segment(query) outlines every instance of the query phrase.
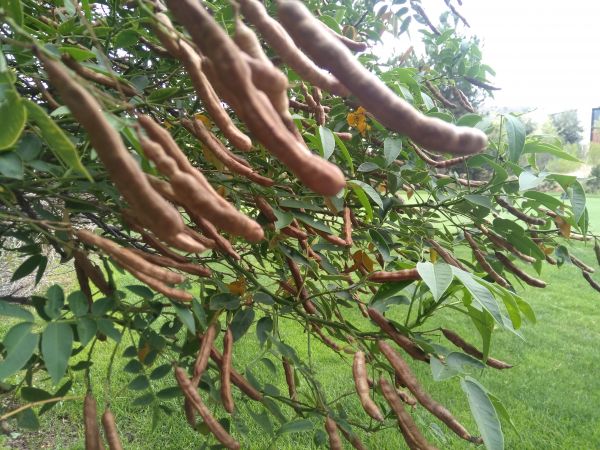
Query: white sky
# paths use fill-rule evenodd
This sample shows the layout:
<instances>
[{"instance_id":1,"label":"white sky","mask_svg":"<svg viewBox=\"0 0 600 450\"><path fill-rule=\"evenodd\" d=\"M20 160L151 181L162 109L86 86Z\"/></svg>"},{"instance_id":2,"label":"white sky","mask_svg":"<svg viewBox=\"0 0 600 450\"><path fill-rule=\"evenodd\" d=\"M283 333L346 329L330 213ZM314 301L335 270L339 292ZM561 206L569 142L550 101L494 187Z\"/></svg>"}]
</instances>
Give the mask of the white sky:
<instances>
[{"instance_id":1,"label":"white sky","mask_svg":"<svg viewBox=\"0 0 600 450\"><path fill-rule=\"evenodd\" d=\"M588 141L592 107L600 107L600 0L571 0L567 2L558 0L463 0L463 7L453 3L471 24L471 32L482 39L484 62L496 70L496 76L492 83L502 88L490 101L489 106L506 107L517 110L525 107L538 109L530 116L537 121L542 123L548 114L577 108L581 122L585 129L584 142ZM424 0L423 5L434 23L438 23L439 12L445 11L446 6L443 0Z\"/></svg>"}]
</instances>

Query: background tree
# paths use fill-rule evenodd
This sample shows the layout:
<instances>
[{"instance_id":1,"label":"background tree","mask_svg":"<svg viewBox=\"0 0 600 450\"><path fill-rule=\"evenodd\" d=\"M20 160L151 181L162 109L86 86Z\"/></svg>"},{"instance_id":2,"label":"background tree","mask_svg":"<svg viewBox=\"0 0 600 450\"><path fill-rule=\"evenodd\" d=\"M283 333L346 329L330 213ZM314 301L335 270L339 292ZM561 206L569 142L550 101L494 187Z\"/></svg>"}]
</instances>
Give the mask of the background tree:
<instances>
[{"instance_id":1,"label":"background tree","mask_svg":"<svg viewBox=\"0 0 600 450\"><path fill-rule=\"evenodd\" d=\"M31 425L54 401L83 399L66 395L72 387L83 385L86 448L100 448L94 396L104 395L103 427L111 448L120 448L110 403L115 360L125 359L132 405L150 408L154 424L173 411L168 402L177 397L189 424L227 448L249 447L244 434L252 420L275 439L287 432L313 430L315 442L340 449L340 433L357 449L361 439L397 425L410 448L432 448L404 404L419 404L459 439L496 449L504 447L500 420L510 420L503 406L473 376L485 369L508 369L512 365L490 357L494 328L514 332L536 317L514 280L542 288L547 284L531 274L543 264L574 263L593 287L592 269L568 253L562 238L587 239L589 225L584 191L576 178L538 171L536 154L564 155L559 146L538 136L525 136L525 125L511 113L489 118L478 115L462 88L493 90L485 76L494 72L482 63L476 40L458 38L452 20L466 22L452 1L441 28L434 24L418 1L373 9L373 2L268 2L267 7L255 0L200 2L188 0L121 2L40 2L24 0L2 3L0 78L0 157L3 251L24 257L12 280L34 274L39 282L48 264L48 245L75 271L79 290L51 285L44 295L31 297L32 310L3 302L0 314L17 319L4 338L0 376L27 404L3 415ZM380 65L369 49L384 32L405 34L415 21L426 45L428 66ZM412 370L426 364L436 379L454 378L464 389L479 432L468 430L422 388ZM311 343L319 342L344 361L357 389L333 399L311 368ZM254 346L267 370L286 381L289 393L283 394L252 364L242 368L235 358L235 343L248 333L255 333ZM430 324L457 314L472 321L481 350L448 329ZM108 339L114 347L106 375L94 371L95 352ZM285 323L303 326L307 339L300 345L285 341ZM534 190L545 180L558 184L565 193L564 201ZM452 167L484 168L489 178L475 181ZM365 413L348 415L345 402L360 401ZM450 87L465 114L443 92ZM159 390L155 387L168 376L172 385Z\"/></svg>"}]
</instances>

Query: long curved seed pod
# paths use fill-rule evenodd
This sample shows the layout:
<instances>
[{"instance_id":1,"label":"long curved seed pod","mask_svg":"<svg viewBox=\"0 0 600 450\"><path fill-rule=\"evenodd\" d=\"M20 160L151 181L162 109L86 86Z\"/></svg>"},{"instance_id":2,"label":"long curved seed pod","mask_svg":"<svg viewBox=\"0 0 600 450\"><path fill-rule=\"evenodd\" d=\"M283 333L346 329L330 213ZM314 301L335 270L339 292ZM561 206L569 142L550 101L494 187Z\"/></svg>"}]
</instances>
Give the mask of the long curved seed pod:
<instances>
[{"instance_id":1,"label":"long curved seed pod","mask_svg":"<svg viewBox=\"0 0 600 450\"><path fill-rule=\"evenodd\" d=\"M103 414L102 419L102 423L106 439L110 450L123 450L120 440L113 413L107 408Z\"/></svg>"},{"instance_id":2,"label":"long curved seed pod","mask_svg":"<svg viewBox=\"0 0 600 450\"><path fill-rule=\"evenodd\" d=\"M441 103L448 108L457 108L457 105L445 97L438 88L426 79L422 81L428 89L435 98Z\"/></svg>"},{"instance_id":3,"label":"long curved seed pod","mask_svg":"<svg viewBox=\"0 0 600 450\"><path fill-rule=\"evenodd\" d=\"M513 206L500 196L495 197L497 203L505 209L514 216L518 218L527 223L534 225L545 225L546 221L544 219L528 215Z\"/></svg>"},{"instance_id":4,"label":"long curved seed pod","mask_svg":"<svg viewBox=\"0 0 600 450\"><path fill-rule=\"evenodd\" d=\"M38 51L38 57L42 62L47 73L51 84L59 91L63 100L75 118L87 130L92 145L98 154L111 178L125 199L135 211L144 225L154 232L159 238L166 239L182 231L184 226L181 216L173 207L152 188L135 160L125 147L118 133L107 121L98 102L65 70L63 65Z\"/></svg>"},{"instance_id":5,"label":"long curved seed pod","mask_svg":"<svg viewBox=\"0 0 600 450\"><path fill-rule=\"evenodd\" d=\"M326 26L325 26L336 38L350 50L354 52L362 52L368 49L368 45L366 42L356 41L345 36Z\"/></svg>"},{"instance_id":6,"label":"long curved seed pod","mask_svg":"<svg viewBox=\"0 0 600 450\"><path fill-rule=\"evenodd\" d=\"M289 104L290 108L310 113L314 110L308 105L295 99L289 99ZM335 132L333 133L343 140L351 140L353 134L349 133L341 133ZM324 112L329 113L331 107L323 105ZM347 139L344 139L341 135L346 135Z\"/></svg>"},{"instance_id":7,"label":"long curved seed pod","mask_svg":"<svg viewBox=\"0 0 600 450\"><path fill-rule=\"evenodd\" d=\"M219 99L202 70L202 59L192 47L186 42L182 40L177 40L174 34L174 28L169 18L164 13L160 13L155 16L161 25L156 27L158 37L172 55L178 58L183 64L190 77L195 90L198 95L201 99L206 110L215 123L221 130L226 138L237 148L242 151L249 151L252 147L252 143L249 137L237 128L227 113L223 108Z\"/></svg>"},{"instance_id":8,"label":"long curved seed pod","mask_svg":"<svg viewBox=\"0 0 600 450\"><path fill-rule=\"evenodd\" d=\"M196 389L187 376L185 370L180 367L175 367L175 377L185 396L190 402L203 419L205 424L217 439L220 442L227 448L232 450L236 450L240 449L240 444L230 435L227 432L214 417L207 406L203 402Z\"/></svg>"},{"instance_id":9,"label":"long curved seed pod","mask_svg":"<svg viewBox=\"0 0 600 450\"><path fill-rule=\"evenodd\" d=\"M471 155L462 156L446 160L438 161L433 159L418 146L413 143L413 148L416 154L424 161L428 164L440 168L444 168L461 163L467 160Z\"/></svg>"},{"instance_id":10,"label":"long curved seed pod","mask_svg":"<svg viewBox=\"0 0 600 450\"><path fill-rule=\"evenodd\" d=\"M344 237L346 246L350 247L353 245L352 232L351 209L345 206L343 214Z\"/></svg>"},{"instance_id":11,"label":"long curved seed pod","mask_svg":"<svg viewBox=\"0 0 600 450\"><path fill-rule=\"evenodd\" d=\"M379 283L383 283L397 281L412 281L421 280L421 277L418 272L416 268L412 269L406 269L395 271L378 271L374 272L368 276L367 280L373 282Z\"/></svg>"},{"instance_id":12,"label":"long curved seed pod","mask_svg":"<svg viewBox=\"0 0 600 450\"><path fill-rule=\"evenodd\" d=\"M97 406L95 398L88 392L85 397L84 402L84 407L83 411L84 417L84 423L85 445L86 450L104 450L104 446L101 439L97 419Z\"/></svg>"},{"instance_id":13,"label":"long curved seed pod","mask_svg":"<svg viewBox=\"0 0 600 450\"><path fill-rule=\"evenodd\" d=\"M570 259L573 264L584 272L593 273L595 272L595 269L589 266L582 261L578 258L572 255L570 255Z\"/></svg>"},{"instance_id":14,"label":"long curved seed pod","mask_svg":"<svg viewBox=\"0 0 600 450\"><path fill-rule=\"evenodd\" d=\"M331 417L327 416L325 422L325 428L328 435L329 441L329 448L332 450L343 450L343 445L340 437L338 433L338 428L335 422Z\"/></svg>"},{"instance_id":15,"label":"long curved seed pod","mask_svg":"<svg viewBox=\"0 0 600 450\"><path fill-rule=\"evenodd\" d=\"M310 233L319 235L325 240L331 244L344 247L349 246L346 240L341 238L338 236L329 234L323 231L316 228L311 227L307 224L303 224L304 226Z\"/></svg>"},{"instance_id":16,"label":"long curved seed pod","mask_svg":"<svg viewBox=\"0 0 600 450\"><path fill-rule=\"evenodd\" d=\"M137 95L137 91L131 86L120 80L95 71L81 65L71 56L65 53L61 58L65 65L66 65L81 77L96 83L119 91L128 96L133 96Z\"/></svg>"},{"instance_id":17,"label":"long curved seed pod","mask_svg":"<svg viewBox=\"0 0 600 450\"><path fill-rule=\"evenodd\" d=\"M230 328L228 328L225 334L223 342L223 357L221 367L221 386L220 390L221 400L225 410L229 413L232 414L234 410L234 403L231 388L232 353L233 349L233 336Z\"/></svg>"},{"instance_id":18,"label":"long curved seed pod","mask_svg":"<svg viewBox=\"0 0 600 450\"><path fill-rule=\"evenodd\" d=\"M598 264L600 265L600 244L598 240L595 240L594 249L594 250Z\"/></svg>"},{"instance_id":19,"label":"long curved seed pod","mask_svg":"<svg viewBox=\"0 0 600 450\"><path fill-rule=\"evenodd\" d=\"M442 328L442 333L448 340L461 349L466 353L478 359L483 360L483 353L473 346L465 341L456 333L448 329ZM503 361L494 358L488 357L486 364L491 367L502 370L512 368L513 366Z\"/></svg>"},{"instance_id":20,"label":"long curved seed pod","mask_svg":"<svg viewBox=\"0 0 600 450\"><path fill-rule=\"evenodd\" d=\"M197 424L195 410L192 404L188 398L186 398L188 397L184 398L184 403L183 407L185 416L186 416L186 420L192 429L196 430Z\"/></svg>"},{"instance_id":21,"label":"long curved seed pod","mask_svg":"<svg viewBox=\"0 0 600 450\"><path fill-rule=\"evenodd\" d=\"M548 285L543 280L537 279L529 275L512 263L512 262L508 257L501 253L496 251L495 254L498 259L504 266L507 269L523 281L531 286L540 288L544 288Z\"/></svg>"},{"instance_id":22,"label":"long curved seed pod","mask_svg":"<svg viewBox=\"0 0 600 450\"><path fill-rule=\"evenodd\" d=\"M257 390L239 373L232 367L231 374L231 381L246 395L253 400L258 401L262 401L263 395ZM221 368L223 363L223 358L217 349L213 346L210 353L211 359L213 359L217 365Z\"/></svg>"},{"instance_id":23,"label":"long curved seed pod","mask_svg":"<svg viewBox=\"0 0 600 450\"><path fill-rule=\"evenodd\" d=\"M240 56L240 50L223 30L200 4L192 0L166 0L171 10L190 33L195 43L210 60L214 67L214 72L219 74L219 80L231 96L231 103L238 116L244 121L250 130L263 145L289 168L309 189L326 196L336 195L345 185L344 175L338 167L315 155L288 130L264 93L256 89L251 80L250 68ZM239 99L234 95L240 95Z\"/></svg>"},{"instance_id":24,"label":"long curved seed pod","mask_svg":"<svg viewBox=\"0 0 600 450\"><path fill-rule=\"evenodd\" d=\"M300 1L283 0L278 3L278 13L280 20L295 41L317 64L327 69L343 83L358 99L361 105L386 127L392 130L408 136L418 144L429 150L462 155L478 153L487 147L487 136L478 129L453 126L436 118L428 118L397 96L375 75L366 70L355 58L349 50L333 36L325 31L317 20Z\"/></svg>"},{"instance_id":25,"label":"long curved seed pod","mask_svg":"<svg viewBox=\"0 0 600 450\"><path fill-rule=\"evenodd\" d=\"M202 246L208 249L208 248L213 249L217 246L215 241L201 234L196 230L188 226L184 230L184 234L190 237Z\"/></svg>"},{"instance_id":26,"label":"long curved seed pod","mask_svg":"<svg viewBox=\"0 0 600 450\"><path fill-rule=\"evenodd\" d=\"M223 145L206 127L200 120L195 120L183 119L180 123L189 131L201 142L205 145L212 154L226 167L232 172L244 176L262 186L270 187L274 184L274 180L262 176L246 165L242 164L236 159L232 158L227 152L223 151Z\"/></svg>"},{"instance_id":27,"label":"long curved seed pod","mask_svg":"<svg viewBox=\"0 0 600 450\"><path fill-rule=\"evenodd\" d=\"M489 240L497 246L503 248L519 258L524 261L530 263L534 263L536 260L532 257L521 252L515 246L504 239L484 226L480 224L478 227L486 236Z\"/></svg>"},{"instance_id":28,"label":"long curved seed pod","mask_svg":"<svg viewBox=\"0 0 600 450\"><path fill-rule=\"evenodd\" d=\"M105 279L101 269L92 263L82 251L75 249L73 253L75 261L81 268L87 276L105 296L111 296L114 292L114 291Z\"/></svg>"},{"instance_id":29,"label":"long curved seed pod","mask_svg":"<svg viewBox=\"0 0 600 450\"><path fill-rule=\"evenodd\" d=\"M284 370L285 377L288 388L288 392L291 400L295 402L298 400L297 393L294 374L294 369L289 362L287 358L282 357L282 363Z\"/></svg>"},{"instance_id":30,"label":"long curved seed pod","mask_svg":"<svg viewBox=\"0 0 600 450\"><path fill-rule=\"evenodd\" d=\"M383 415L373 400L370 395L370 391L367 379L368 378L367 374L365 356L364 352L360 351L357 351L354 356L353 365L353 373L355 388L362 406L369 416L378 421L383 421Z\"/></svg>"},{"instance_id":31,"label":"long curved seed pod","mask_svg":"<svg viewBox=\"0 0 600 450\"><path fill-rule=\"evenodd\" d=\"M475 257L478 262L487 274L497 283L502 286L506 288L510 287L509 283L499 274L498 274L488 262L476 242L473 238L468 232L464 231L464 235L468 243L472 249Z\"/></svg>"},{"instance_id":32,"label":"long curved seed pod","mask_svg":"<svg viewBox=\"0 0 600 450\"><path fill-rule=\"evenodd\" d=\"M179 274L172 272L147 261L129 249L121 247L112 241L105 239L86 230L80 229L75 232L76 236L84 243L95 246L103 250L117 261L127 267L146 274L157 279L165 283L180 283L186 279Z\"/></svg>"},{"instance_id":33,"label":"long curved seed pod","mask_svg":"<svg viewBox=\"0 0 600 450\"><path fill-rule=\"evenodd\" d=\"M583 277L588 283L592 288L599 292L600 292L600 283L599 283L592 279L592 278L589 272L583 271L582 270L582 275Z\"/></svg>"},{"instance_id":34,"label":"long curved seed pod","mask_svg":"<svg viewBox=\"0 0 600 450\"><path fill-rule=\"evenodd\" d=\"M129 267L125 267L128 272L136 278L155 290L170 298L179 300L187 302L192 300L193 296L189 293L185 291L178 289L170 287L159 281L151 277L144 273L138 271Z\"/></svg>"},{"instance_id":35,"label":"long curved seed pod","mask_svg":"<svg viewBox=\"0 0 600 450\"><path fill-rule=\"evenodd\" d=\"M352 133L348 132L334 132L334 136L335 135L338 137L343 141L348 141L352 140L353 136Z\"/></svg>"},{"instance_id":36,"label":"long curved seed pod","mask_svg":"<svg viewBox=\"0 0 600 450\"><path fill-rule=\"evenodd\" d=\"M301 78L335 95L344 96L348 96L348 90L334 77L318 67L303 53L298 48L285 29L275 20L269 16L263 4L256 0L240 0L240 4L242 12L247 20L253 24L260 32L267 43L273 48L286 64L299 74Z\"/></svg>"},{"instance_id":37,"label":"long curved seed pod","mask_svg":"<svg viewBox=\"0 0 600 450\"><path fill-rule=\"evenodd\" d=\"M260 196L255 196L254 199L257 207L262 214L269 222L273 223L277 221L277 217L274 212L271 206L264 197Z\"/></svg>"},{"instance_id":38,"label":"long curved seed pod","mask_svg":"<svg viewBox=\"0 0 600 450\"><path fill-rule=\"evenodd\" d=\"M202 277L207 277L211 275L211 269L192 263L182 263L171 259L167 257L148 253L138 249L131 249L133 252L152 263L159 266L174 268L190 274Z\"/></svg>"},{"instance_id":39,"label":"long curved seed pod","mask_svg":"<svg viewBox=\"0 0 600 450\"><path fill-rule=\"evenodd\" d=\"M410 448L414 447L423 450L436 450L436 448L427 441L420 431L409 413L405 410L401 400L393 386L388 381L382 377L379 382L383 395L387 402L394 412L398 420L399 425L406 441Z\"/></svg>"},{"instance_id":40,"label":"long curved seed pod","mask_svg":"<svg viewBox=\"0 0 600 450\"><path fill-rule=\"evenodd\" d=\"M474 114L475 110L475 109L463 91L456 87L453 87L453 91L461 106L468 111Z\"/></svg>"},{"instance_id":41,"label":"long curved seed pod","mask_svg":"<svg viewBox=\"0 0 600 450\"><path fill-rule=\"evenodd\" d=\"M455 257L438 243L432 239L427 239L426 241L438 254L447 264L454 266L462 270L467 271L464 265Z\"/></svg>"},{"instance_id":42,"label":"long curved seed pod","mask_svg":"<svg viewBox=\"0 0 600 450\"><path fill-rule=\"evenodd\" d=\"M316 314L316 309L314 305L310 300L306 288L304 284L304 280L297 264L292 258L286 257L286 262L289 268L297 290L299 294L300 299L306 311L310 314Z\"/></svg>"},{"instance_id":43,"label":"long curved seed pod","mask_svg":"<svg viewBox=\"0 0 600 450\"><path fill-rule=\"evenodd\" d=\"M339 429L346 440L357 450L367 450L366 448L360 439L355 433L351 433L347 431L342 427L337 428Z\"/></svg>"},{"instance_id":44,"label":"long curved seed pod","mask_svg":"<svg viewBox=\"0 0 600 450\"><path fill-rule=\"evenodd\" d=\"M93 302L93 297L90 286L88 277L85 272L85 271L75 258L74 260L74 267L76 275L77 280L81 291L87 299L90 309Z\"/></svg>"},{"instance_id":45,"label":"long curved seed pod","mask_svg":"<svg viewBox=\"0 0 600 450\"><path fill-rule=\"evenodd\" d=\"M479 442L479 438L471 436L468 432L452 415L446 408L432 399L423 389L418 382L407 363L394 351L390 345L383 341L378 341L378 345L381 351L391 364L399 377L402 381L413 394L419 403L444 423L461 438L473 442Z\"/></svg>"},{"instance_id":46,"label":"long curved seed pod","mask_svg":"<svg viewBox=\"0 0 600 450\"><path fill-rule=\"evenodd\" d=\"M471 187L480 187L485 185L489 182L485 181L473 180L469 180L461 178L457 178L446 174L434 173L433 176L439 179L450 179L462 186Z\"/></svg>"},{"instance_id":47,"label":"long curved seed pod","mask_svg":"<svg viewBox=\"0 0 600 450\"><path fill-rule=\"evenodd\" d=\"M218 249L227 254L236 260L240 260L240 255L236 252L231 243L231 242L224 237L220 235L214 225L207 220L199 216L193 211L186 208L186 211L190 217L198 226L206 236L215 241Z\"/></svg>"},{"instance_id":48,"label":"long curved seed pod","mask_svg":"<svg viewBox=\"0 0 600 450\"><path fill-rule=\"evenodd\" d=\"M213 345L219 330L217 324L213 322L207 329L204 335L201 339L201 345L194 366L194 371L192 379L192 385L197 386L203 374L206 369Z\"/></svg>"},{"instance_id":49,"label":"long curved seed pod","mask_svg":"<svg viewBox=\"0 0 600 450\"><path fill-rule=\"evenodd\" d=\"M410 355L414 359L425 362L429 362L430 359L428 355L407 337L397 331L392 325L380 312L373 308L368 308L368 315L393 341Z\"/></svg>"}]
</instances>

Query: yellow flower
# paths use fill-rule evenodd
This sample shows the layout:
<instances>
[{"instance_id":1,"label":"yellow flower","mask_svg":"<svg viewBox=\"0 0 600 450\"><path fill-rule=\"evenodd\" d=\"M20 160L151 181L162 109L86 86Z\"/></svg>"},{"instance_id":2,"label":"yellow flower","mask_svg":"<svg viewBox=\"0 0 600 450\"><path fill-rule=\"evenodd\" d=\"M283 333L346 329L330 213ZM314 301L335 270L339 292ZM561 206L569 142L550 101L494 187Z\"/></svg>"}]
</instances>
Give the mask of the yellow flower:
<instances>
[{"instance_id":1,"label":"yellow flower","mask_svg":"<svg viewBox=\"0 0 600 450\"><path fill-rule=\"evenodd\" d=\"M372 128L367 122L366 111L362 106L358 107L356 111L348 113L347 117L347 121L348 125L352 127L357 129L363 136Z\"/></svg>"},{"instance_id":2,"label":"yellow flower","mask_svg":"<svg viewBox=\"0 0 600 450\"><path fill-rule=\"evenodd\" d=\"M233 294L238 295L243 295L246 291L246 283L245 279L241 278L240 278L233 282L228 284L229 291Z\"/></svg>"},{"instance_id":3,"label":"yellow flower","mask_svg":"<svg viewBox=\"0 0 600 450\"><path fill-rule=\"evenodd\" d=\"M212 126L211 120L205 115L200 113L198 113L194 115L195 119L202 122L207 128L211 128Z\"/></svg>"}]
</instances>

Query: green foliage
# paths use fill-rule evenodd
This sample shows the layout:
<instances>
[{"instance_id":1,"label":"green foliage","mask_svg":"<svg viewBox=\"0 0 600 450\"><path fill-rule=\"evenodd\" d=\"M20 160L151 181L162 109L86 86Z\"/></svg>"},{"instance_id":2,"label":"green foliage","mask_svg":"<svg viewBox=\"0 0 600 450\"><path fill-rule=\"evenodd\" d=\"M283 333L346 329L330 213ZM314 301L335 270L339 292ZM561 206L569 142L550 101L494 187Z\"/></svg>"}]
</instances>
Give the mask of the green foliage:
<instances>
[{"instance_id":1,"label":"green foliage","mask_svg":"<svg viewBox=\"0 0 600 450\"><path fill-rule=\"evenodd\" d=\"M478 100L494 88L487 79L494 71L483 62L478 40L460 35L458 14L447 12L437 29L417 2L380 5L374 12L370 2L308 4L323 22L335 31L374 45L385 31L397 36L418 29L427 54L381 64L368 48L356 58L420 114L486 132L490 139L488 149L449 168L425 162L408 137L388 130L350 99L322 93L328 117L321 121L309 93L291 67L280 67L290 84L286 95L309 108L298 108L284 127L296 129L308 149L342 168L347 184L336 196L322 198L309 190L253 136L254 150L241 157L231 145L222 148L233 160L274 181L272 186L259 185L222 167L223 163L183 125L182 118L202 118L221 144L229 143L215 122L178 55L166 55L155 28L158 20L152 2L102 4L102 8L67 1L48 11L47 5L25 0L3 2L0 71L0 214L2 249L24 256L11 278L16 282L36 272L36 284L46 271L49 245L61 254L63 264L76 264L80 290L66 293L57 283L31 301L36 315L16 306L0 307L0 315L20 319L4 336L0 379L16 383L25 402L63 396L74 382L110 399L111 376L122 369L127 378L125 393L131 406L149 408L154 428L172 412L172 400L183 394L169 374L174 363L193 373L199 339L210 324L231 328L235 342L253 342L256 352L234 366L264 398L257 403L236 394L236 407L249 414L226 416L220 408L215 413L224 427L240 440L250 426L259 426L273 443L290 433L308 434L318 444L325 440L321 424L326 415L347 431L374 435L396 424L388 407L384 425L367 422L361 409L347 407L354 391L333 394L313 369L311 347L316 343L348 362L346 352L367 351L373 378L395 376L375 342L391 337L358 314L370 306L389 315L393 327L431 360L432 378L462 386L485 445L492 450L503 446L502 422L511 423L503 404L478 381L485 364L440 340L439 326L459 318L473 324L471 332L479 334L484 361L490 354L497 330L516 335L537 318L515 281L493 252L500 251L527 259L538 273L552 251L561 263L569 261L562 239L571 233L588 234L589 220L586 195L576 177L547 172L539 159L543 154L574 163L579 155L544 136L530 135L518 115L482 116L443 100L444 93ZM106 161L107 148L93 148L88 131L75 119L39 64L42 53L46 59L67 54L80 68L69 75L97 100L111 130L116 130L140 171L164 178L166 168L141 145L137 113L154 117L181 147L182 155L234 207L262 225L266 239L251 244L228 234L211 235L213 248L203 253L168 254L149 233L153 220L134 210L139 226L122 211L130 207L96 152ZM124 256L83 243L73 231L96 226L108 240L147 253L167 253L167 267L189 269L171 258L212 269L208 277L189 276L175 288L191 293L193 301L179 303ZM257 85L240 100L222 89L212 61L205 61L207 77L225 101L220 105L238 128L245 132L252 97L267 98ZM262 374L283 375L278 363L285 359L293 366L299 397L292 400ZM511 283L501 287L493 273L465 253L464 231L473 233L488 264ZM233 5L221 0L207 4L216 23L232 34L235 20ZM219 401L219 368L211 363L200 380L201 395ZM177 207L190 238L209 231L198 218L205 210ZM416 269L411 280L377 284L372 273ZM105 341L115 349L106 368L96 370L96 353ZM546 180L561 186L564 196L557 198L535 191ZM18 419L23 427L37 426L36 413L31 409ZM287 337L285 323L304 329L302 341ZM52 395L38 387L46 377L56 389ZM127 271L150 286L129 284ZM263 124L276 134L284 121ZM505 197L512 208L501 209L495 201ZM272 215L259 206L259 198L272 207ZM562 136L567 132L562 122L554 125ZM454 438L440 429L441 442ZM268 2L269 12L275 17L276 3ZM351 370L343 376L350 386ZM483 178L469 179L474 170ZM377 389L374 397L385 407ZM279 57L268 47L269 57Z\"/></svg>"}]
</instances>

